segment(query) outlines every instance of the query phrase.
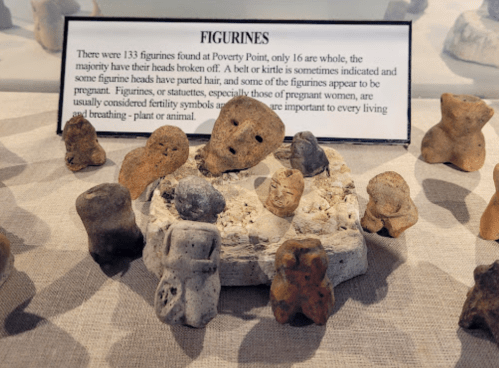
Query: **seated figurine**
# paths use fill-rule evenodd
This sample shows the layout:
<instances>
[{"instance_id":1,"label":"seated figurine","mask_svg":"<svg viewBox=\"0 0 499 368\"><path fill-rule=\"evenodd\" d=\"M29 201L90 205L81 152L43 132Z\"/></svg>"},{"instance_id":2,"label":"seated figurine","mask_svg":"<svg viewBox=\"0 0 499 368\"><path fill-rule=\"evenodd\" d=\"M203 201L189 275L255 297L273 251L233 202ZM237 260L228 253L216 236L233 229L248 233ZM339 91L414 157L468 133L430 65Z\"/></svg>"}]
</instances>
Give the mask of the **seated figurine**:
<instances>
[{"instance_id":1,"label":"seated figurine","mask_svg":"<svg viewBox=\"0 0 499 368\"><path fill-rule=\"evenodd\" d=\"M219 271L221 240L220 234L215 225L206 223L187 221L182 221L171 225L165 236L161 262L164 268L161 279L157 288L154 302L156 314L162 322L170 324L182 324L198 328L202 328L217 315L217 307L221 288Z\"/></svg>"},{"instance_id":2,"label":"seated figurine","mask_svg":"<svg viewBox=\"0 0 499 368\"><path fill-rule=\"evenodd\" d=\"M482 215L480 223L480 234L483 239L490 240L499 240L499 163L494 167L493 178L496 190L483 214Z\"/></svg>"},{"instance_id":3,"label":"seated figurine","mask_svg":"<svg viewBox=\"0 0 499 368\"><path fill-rule=\"evenodd\" d=\"M325 324L333 309L334 303L333 287L326 273L328 265L327 255L319 239L304 239L302 240L288 240L283 243L276 252L275 263L276 274L271 284L270 297L273 312L277 321L282 324L290 322L297 313L302 313L315 323L321 325Z\"/></svg>"},{"instance_id":4,"label":"seated figurine","mask_svg":"<svg viewBox=\"0 0 499 368\"><path fill-rule=\"evenodd\" d=\"M299 170L293 169L287 169L283 168L276 171L271 180L269 191L269 195L265 203L265 207L276 216L283 217L291 216L300 203L300 200L304 190L304 183L303 176Z\"/></svg>"},{"instance_id":5,"label":"seated figurine","mask_svg":"<svg viewBox=\"0 0 499 368\"><path fill-rule=\"evenodd\" d=\"M69 120L65 125L62 136L65 142L66 148L66 154L65 158L66 166L72 171L78 171L90 165L97 166L103 165L106 161L106 153L98 141L95 129L90 122L81 115L77 115Z\"/></svg>"},{"instance_id":6,"label":"seated figurine","mask_svg":"<svg viewBox=\"0 0 499 368\"><path fill-rule=\"evenodd\" d=\"M442 117L441 121L427 132L422 140L421 151L424 161L431 163L443 163L450 162L465 171L474 171L478 170L483 166L485 159L485 141L484 136L481 130L494 114L494 110L477 97L466 95L455 95L448 93L441 95L441 109Z\"/></svg>"},{"instance_id":7,"label":"seated figurine","mask_svg":"<svg viewBox=\"0 0 499 368\"><path fill-rule=\"evenodd\" d=\"M459 326L466 328L484 328L489 329L495 339L497 344L499 344L499 261L495 261L492 265L482 265L475 268L474 273L475 285L468 291L466 300L463 306L461 315L459 319Z\"/></svg>"},{"instance_id":8,"label":"seated figurine","mask_svg":"<svg viewBox=\"0 0 499 368\"><path fill-rule=\"evenodd\" d=\"M379 232L384 226L392 237L396 238L408 228L414 225L418 219L418 212L416 207L410 196L410 190L404 179L396 172L389 171L378 175L370 180L367 189L369 196L369 201L366 208L364 216L361 221L362 228L367 231L372 232Z\"/></svg>"}]
</instances>

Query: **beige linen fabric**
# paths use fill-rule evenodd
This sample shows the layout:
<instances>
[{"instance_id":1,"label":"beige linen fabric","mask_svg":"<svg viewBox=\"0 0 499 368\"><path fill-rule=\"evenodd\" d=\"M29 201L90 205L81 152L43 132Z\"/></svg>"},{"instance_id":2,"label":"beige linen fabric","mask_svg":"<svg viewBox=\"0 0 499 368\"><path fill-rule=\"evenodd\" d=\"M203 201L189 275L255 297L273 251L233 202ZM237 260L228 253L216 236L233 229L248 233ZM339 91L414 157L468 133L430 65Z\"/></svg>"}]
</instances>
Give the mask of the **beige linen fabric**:
<instances>
[{"instance_id":1,"label":"beige linen fabric","mask_svg":"<svg viewBox=\"0 0 499 368\"><path fill-rule=\"evenodd\" d=\"M484 128L487 150L485 166L477 172L465 173L449 165L428 165L420 159L420 143L425 132L440 120L440 100L412 100L412 144L407 148L399 146L330 145L342 154L350 168L357 188L362 216L368 199L365 187L372 177L387 170L394 170L403 176L411 190L411 195L419 211L419 222L397 239L367 233L369 272L335 287L336 306L326 326L317 326L298 321L293 325L278 325L271 312L268 286L222 288L218 315L204 330L164 325L155 316L152 305L157 279L147 271L141 258L133 261L126 271L103 270L89 257L85 230L75 210L76 196L102 182L116 182L122 160L129 151L145 144L145 140L128 138L99 138L109 158L104 166L88 168L76 173L69 171L64 164L65 145L56 132L58 94L4 93L0 94L0 231L10 239L15 257L15 271L0 290L0 367L393 367L499 367L499 350L490 333L479 330L470 331L459 328L457 323L468 288L473 285L473 270L477 264L489 264L499 258L499 243L478 237L480 217L494 191L492 172L499 159L499 101L488 101L498 112ZM134 201L134 208L139 226L144 229L147 220L148 203Z\"/></svg>"}]
</instances>

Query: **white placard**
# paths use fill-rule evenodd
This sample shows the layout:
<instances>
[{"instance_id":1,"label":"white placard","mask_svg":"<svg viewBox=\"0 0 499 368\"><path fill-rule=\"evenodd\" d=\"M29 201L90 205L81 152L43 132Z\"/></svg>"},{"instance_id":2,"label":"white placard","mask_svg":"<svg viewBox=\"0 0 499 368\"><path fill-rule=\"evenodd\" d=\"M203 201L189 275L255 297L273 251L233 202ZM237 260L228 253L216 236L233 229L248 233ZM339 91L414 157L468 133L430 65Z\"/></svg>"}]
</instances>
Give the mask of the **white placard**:
<instances>
[{"instance_id":1,"label":"white placard","mask_svg":"<svg viewBox=\"0 0 499 368\"><path fill-rule=\"evenodd\" d=\"M318 137L325 139L406 144L410 142L410 68L411 22L333 22L165 20L67 17L61 77L61 90L58 133L62 130L64 123L76 114L83 114L100 133L149 134L162 125L176 125L188 134L210 134L221 107L233 96L246 95L264 102L278 114L286 126L286 136L292 136L298 132L308 130Z\"/></svg>"}]
</instances>

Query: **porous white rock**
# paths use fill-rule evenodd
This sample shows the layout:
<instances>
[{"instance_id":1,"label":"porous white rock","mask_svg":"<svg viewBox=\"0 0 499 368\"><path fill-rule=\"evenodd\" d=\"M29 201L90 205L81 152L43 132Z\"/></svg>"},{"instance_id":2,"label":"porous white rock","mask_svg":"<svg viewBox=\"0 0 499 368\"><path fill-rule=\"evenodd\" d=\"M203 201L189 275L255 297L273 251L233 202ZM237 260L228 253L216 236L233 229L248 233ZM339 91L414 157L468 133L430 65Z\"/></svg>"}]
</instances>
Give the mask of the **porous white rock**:
<instances>
[{"instance_id":1,"label":"porous white rock","mask_svg":"<svg viewBox=\"0 0 499 368\"><path fill-rule=\"evenodd\" d=\"M444 43L444 50L456 57L463 60L499 67L499 22L490 16L485 3L478 10L468 11L461 14L456 20L454 25L449 31Z\"/></svg>"},{"instance_id":2,"label":"porous white rock","mask_svg":"<svg viewBox=\"0 0 499 368\"><path fill-rule=\"evenodd\" d=\"M239 286L265 284L270 284L275 273L274 264L275 253L281 244L288 239L318 238L328 254L329 261L328 276L334 286L367 271L367 250L360 226L358 201L350 171L340 154L331 148L324 147L329 163L330 177L326 171L314 177L305 178L305 187L299 206L291 217L281 218L274 215L264 207L273 173L280 168L290 168L290 144L283 144L278 150L250 169L227 173L215 178L206 178L218 190L222 193L226 201L226 208L220 215L215 225L220 231L222 242L220 269L220 278L222 286ZM151 200L149 221L146 233L146 245L143 252L144 264L152 272L161 278L161 267L160 256L166 230L173 224L181 220L172 200L172 190L179 180L189 175L203 176L197 169L195 158L195 150L192 146L189 158L182 167L164 178L161 184L155 189Z\"/></svg>"}]
</instances>

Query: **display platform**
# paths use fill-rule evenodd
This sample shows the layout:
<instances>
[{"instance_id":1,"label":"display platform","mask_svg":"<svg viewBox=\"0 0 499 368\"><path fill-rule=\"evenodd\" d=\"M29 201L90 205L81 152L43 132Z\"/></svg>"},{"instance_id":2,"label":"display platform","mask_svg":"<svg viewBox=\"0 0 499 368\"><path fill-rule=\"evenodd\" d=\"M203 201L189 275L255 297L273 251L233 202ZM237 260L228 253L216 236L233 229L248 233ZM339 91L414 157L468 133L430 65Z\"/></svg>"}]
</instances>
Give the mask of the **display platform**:
<instances>
[{"instance_id":1,"label":"display platform","mask_svg":"<svg viewBox=\"0 0 499 368\"><path fill-rule=\"evenodd\" d=\"M480 217L495 190L492 178L493 167L499 162L499 118L497 114L484 126L487 154L484 167L476 172L467 173L445 164L427 164L421 160L420 146L424 133L440 120L440 99L413 99L412 104L412 144L407 148L396 146L326 145L339 151L351 169L359 200L361 216L368 201L367 184L374 175L390 170L400 173L410 187L412 197L419 211L419 222L396 239L382 235L365 233L369 266L367 273L338 285L334 290L336 301L333 313L324 327L298 320L292 325L279 325L270 308L268 286L222 287L217 316L203 329L164 325L158 320L152 307L157 280L146 268L141 258L131 262L125 270L100 269L88 253L87 235L75 208L76 196L97 184L117 181L122 160L130 150L144 145L145 139L99 137L108 157L105 166L87 168L74 174L64 164L65 144L56 131L58 94L2 93L0 101L0 232L9 237L15 258L15 269L0 291L0 366L11 367L411 367L498 367L499 349L491 334L481 330L464 330L457 325L468 289L473 285L473 269L480 264L490 264L499 258L499 242L482 240L478 234ZM139 226L144 230L150 203L137 200L133 205ZM489 105L499 112L499 100L488 100ZM193 141L192 146L205 142Z\"/></svg>"}]
</instances>

